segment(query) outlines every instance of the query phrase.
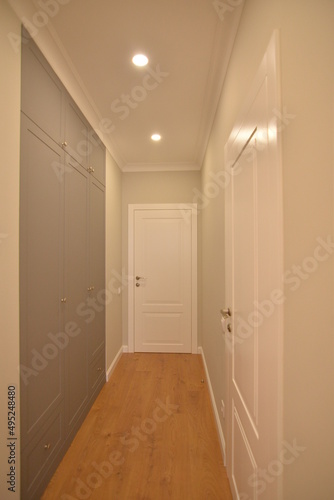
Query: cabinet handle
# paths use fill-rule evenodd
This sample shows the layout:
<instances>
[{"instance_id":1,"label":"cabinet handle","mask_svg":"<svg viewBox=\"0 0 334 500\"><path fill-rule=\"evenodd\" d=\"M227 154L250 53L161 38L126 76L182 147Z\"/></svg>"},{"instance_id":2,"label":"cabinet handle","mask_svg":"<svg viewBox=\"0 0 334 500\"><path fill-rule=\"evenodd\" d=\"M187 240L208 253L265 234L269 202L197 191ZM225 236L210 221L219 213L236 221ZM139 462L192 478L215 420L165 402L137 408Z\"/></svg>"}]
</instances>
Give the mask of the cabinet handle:
<instances>
[{"instance_id":1,"label":"cabinet handle","mask_svg":"<svg viewBox=\"0 0 334 500\"><path fill-rule=\"evenodd\" d=\"M223 309L220 311L223 318L226 319L227 319L232 316L232 313L230 308L226 308L228 309Z\"/></svg>"},{"instance_id":2,"label":"cabinet handle","mask_svg":"<svg viewBox=\"0 0 334 500\"><path fill-rule=\"evenodd\" d=\"M102 371L102 368L98 367L100 368L97 368L97 371L100 372Z\"/></svg>"},{"instance_id":3,"label":"cabinet handle","mask_svg":"<svg viewBox=\"0 0 334 500\"><path fill-rule=\"evenodd\" d=\"M63 141L65 142L62 142L61 146L64 148L66 148L68 145L67 141Z\"/></svg>"},{"instance_id":4,"label":"cabinet handle","mask_svg":"<svg viewBox=\"0 0 334 500\"><path fill-rule=\"evenodd\" d=\"M87 171L90 173L94 173L95 171L96 170L92 167L88 167Z\"/></svg>"},{"instance_id":5,"label":"cabinet handle","mask_svg":"<svg viewBox=\"0 0 334 500\"><path fill-rule=\"evenodd\" d=\"M66 297L61 299L61 303L66 303L67 302L67 298Z\"/></svg>"},{"instance_id":6,"label":"cabinet handle","mask_svg":"<svg viewBox=\"0 0 334 500\"><path fill-rule=\"evenodd\" d=\"M49 443L47 444L45 444L44 448L46 451L50 450L51 446L51 444Z\"/></svg>"},{"instance_id":7,"label":"cabinet handle","mask_svg":"<svg viewBox=\"0 0 334 500\"><path fill-rule=\"evenodd\" d=\"M87 291L91 292L89 291L94 291L95 290L95 286L90 286L92 287L88 287L87 290Z\"/></svg>"}]
</instances>

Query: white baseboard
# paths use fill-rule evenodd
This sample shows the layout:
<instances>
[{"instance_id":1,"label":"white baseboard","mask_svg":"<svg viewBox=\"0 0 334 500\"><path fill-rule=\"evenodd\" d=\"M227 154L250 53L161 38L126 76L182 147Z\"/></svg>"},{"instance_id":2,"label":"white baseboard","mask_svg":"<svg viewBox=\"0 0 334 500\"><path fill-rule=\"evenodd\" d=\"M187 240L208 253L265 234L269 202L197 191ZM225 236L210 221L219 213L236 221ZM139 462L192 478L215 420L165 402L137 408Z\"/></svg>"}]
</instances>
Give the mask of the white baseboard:
<instances>
[{"instance_id":1,"label":"white baseboard","mask_svg":"<svg viewBox=\"0 0 334 500\"><path fill-rule=\"evenodd\" d=\"M111 376L111 375L115 368L121 356L124 352L128 352L128 347L126 346L122 346L116 355L114 359L111 364L106 373L106 381L108 382Z\"/></svg>"},{"instance_id":2,"label":"white baseboard","mask_svg":"<svg viewBox=\"0 0 334 500\"><path fill-rule=\"evenodd\" d=\"M226 444L221 424L219 414L214 395L206 362L204 352L202 347L198 347L198 352L202 357L208 384L211 401L214 413L216 424L218 432L220 445L224 463L226 467Z\"/></svg>"}]
</instances>

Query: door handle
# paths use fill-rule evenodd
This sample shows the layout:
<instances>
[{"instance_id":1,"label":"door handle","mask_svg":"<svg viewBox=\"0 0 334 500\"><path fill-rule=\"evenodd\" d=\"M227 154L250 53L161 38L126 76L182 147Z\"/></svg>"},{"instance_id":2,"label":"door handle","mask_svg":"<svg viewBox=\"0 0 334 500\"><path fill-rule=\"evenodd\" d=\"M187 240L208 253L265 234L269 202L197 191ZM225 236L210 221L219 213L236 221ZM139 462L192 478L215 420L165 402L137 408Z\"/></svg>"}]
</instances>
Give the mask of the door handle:
<instances>
[{"instance_id":1,"label":"door handle","mask_svg":"<svg viewBox=\"0 0 334 500\"><path fill-rule=\"evenodd\" d=\"M227 319L232 316L232 314L230 308L226 308L228 309L223 309L220 311L223 318L226 319Z\"/></svg>"},{"instance_id":2,"label":"door handle","mask_svg":"<svg viewBox=\"0 0 334 500\"><path fill-rule=\"evenodd\" d=\"M138 281L143 279L147 279L144 277L136 276L136 280Z\"/></svg>"},{"instance_id":3,"label":"door handle","mask_svg":"<svg viewBox=\"0 0 334 500\"><path fill-rule=\"evenodd\" d=\"M140 287L140 283L136 283L136 287Z\"/></svg>"}]
</instances>

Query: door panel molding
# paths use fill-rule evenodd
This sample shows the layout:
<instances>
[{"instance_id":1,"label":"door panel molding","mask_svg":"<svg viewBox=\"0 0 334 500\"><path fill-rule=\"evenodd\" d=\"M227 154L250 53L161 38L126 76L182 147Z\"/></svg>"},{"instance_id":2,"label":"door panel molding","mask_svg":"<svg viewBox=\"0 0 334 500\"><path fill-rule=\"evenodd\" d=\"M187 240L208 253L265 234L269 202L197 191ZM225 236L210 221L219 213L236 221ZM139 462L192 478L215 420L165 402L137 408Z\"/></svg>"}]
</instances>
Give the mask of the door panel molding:
<instances>
[{"instance_id":1,"label":"door panel molding","mask_svg":"<svg viewBox=\"0 0 334 500\"><path fill-rule=\"evenodd\" d=\"M169 210L176 210L181 211L182 215L188 219L191 226L191 310L191 352L198 354L197 327L197 204L129 204L128 209L128 302L128 344L129 352L134 352L135 348L135 280L134 276L135 272L135 257L134 253L135 245L135 219L137 211L154 210L160 210L164 211Z\"/></svg>"}]
</instances>

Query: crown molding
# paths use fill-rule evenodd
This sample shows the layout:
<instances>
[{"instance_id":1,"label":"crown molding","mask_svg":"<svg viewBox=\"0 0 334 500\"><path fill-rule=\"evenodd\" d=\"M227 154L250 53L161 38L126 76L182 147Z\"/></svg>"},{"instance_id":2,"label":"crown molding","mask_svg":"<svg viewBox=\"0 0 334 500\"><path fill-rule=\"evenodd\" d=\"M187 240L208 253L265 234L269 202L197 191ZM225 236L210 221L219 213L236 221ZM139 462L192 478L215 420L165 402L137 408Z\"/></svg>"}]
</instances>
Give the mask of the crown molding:
<instances>
[{"instance_id":1,"label":"crown molding","mask_svg":"<svg viewBox=\"0 0 334 500\"><path fill-rule=\"evenodd\" d=\"M182 163L173 162L169 163L129 163L124 166L121 170L126 173L133 172L165 172L170 171L168 172L175 171L200 171L200 166L196 163Z\"/></svg>"},{"instance_id":2,"label":"crown molding","mask_svg":"<svg viewBox=\"0 0 334 500\"><path fill-rule=\"evenodd\" d=\"M203 103L201 124L196 142L198 146L194 156L195 162L152 163L127 163L113 139L111 134L102 126L103 118L97 108L91 96L80 77L75 66L62 42L53 28L52 21L48 23L35 34L31 33L32 37L69 93L89 122L106 147L122 172L187 171L196 171L201 170L215 117L236 35L244 3L243 1L229 16L233 16L233 22L223 22L217 15L217 23L215 35L214 51L211 56L210 71L207 81L205 96ZM27 19L32 19L39 7L37 0L28 1L24 0L7 0L10 6L20 20Z\"/></svg>"},{"instance_id":3,"label":"crown molding","mask_svg":"<svg viewBox=\"0 0 334 500\"><path fill-rule=\"evenodd\" d=\"M98 111L93 99L81 79L73 63L60 39L53 28L51 22L49 22L35 33L31 32L31 26L23 21L32 19L35 13L38 9L38 5L35 0L31 3L24 0L9 0L8 3L20 21L26 28L32 38L47 60L50 65L57 75L92 127L106 147L120 169L125 165L125 162L109 134L104 131L102 126L103 118ZM16 35L21 36L21 32Z\"/></svg>"},{"instance_id":4,"label":"crown molding","mask_svg":"<svg viewBox=\"0 0 334 500\"><path fill-rule=\"evenodd\" d=\"M205 94L205 100L203 101L202 116L197 142L198 146L196 154L197 163L202 167L206 151L216 114L224 83L228 68L244 5L243 0L240 5L235 8L233 12L229 12L229 22L225 22L217 16L217 22L215 34L214 50L211 55L210 64L210 71L208 76ZM233 15L233 22L230 21Z\"/></svg>"}]
</instances>

